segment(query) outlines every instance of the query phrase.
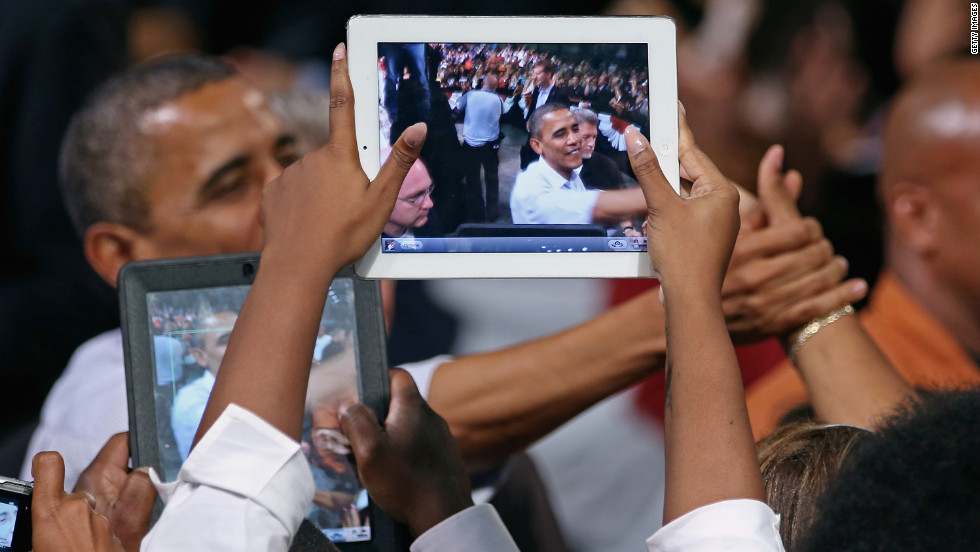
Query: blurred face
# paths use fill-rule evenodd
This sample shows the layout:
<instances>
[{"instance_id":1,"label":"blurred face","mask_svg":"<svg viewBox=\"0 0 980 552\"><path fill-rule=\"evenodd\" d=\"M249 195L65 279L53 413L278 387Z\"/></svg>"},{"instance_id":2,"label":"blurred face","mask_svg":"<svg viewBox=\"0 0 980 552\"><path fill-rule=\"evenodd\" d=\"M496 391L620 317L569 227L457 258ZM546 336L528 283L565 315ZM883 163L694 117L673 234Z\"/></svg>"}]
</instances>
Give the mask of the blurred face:
<instances>
[{"instance_id":1,"label":"blurred face","mask_svg":"<svg viewBox=\"0 0 980 552\"><path fill-rule=\"evenodd\" d=\"M543 126L539 137L532 137L530 143L535 152L542 156L549 165L566 179L571 179L572 171L582 165L582 142L578 124L569 110L561 109L543 115Z\"/></svg>"},{"instance_id":2,"label":"blurred face","mask_svg":"<svg viewBox=\"0 0 980 552\"><path fill-rule=\"evenodd\" d=\"M232 329L237 319L237 313L223 311L207 317L203 322L203 343L201 348L194 348L190 351L199 364L213 374L217 374L228 344Z\"/></svg>"},{"instance_id":3,"label":"blurred face","mask_svg":"<svg viewBox=\"0 0 980 552\"><path fill-rule=\"evenodd\" d=\"M547 88L551 84L551 80L552 74L546 72L544 68L539 66L533 67L532 78L535 85L540 88L541 87Z\"/></svg>"},{"instance_id":4,"label":"blurred face","mask_svg":"<svg viewBox=\"0 0 980 552\"><path fill-rule=\"evenodd\" d=\"M434 206L431 196L432 179L424 165L417 160L409 171L403 183L390 218L383 231L388 235L397 237L405 233L406 229L421 227L427 222L430 209Z\"/></svg>"},{"instance_id":5,"label":"blurred face","mask_svg":"<svg viewBox=\"0 0 980 552\"><path fill-rule=\"evenodd\" d=\"M260 93L234 77L209 84L145 114L140 125L154 151L146 185L146 195L149 208L149 232L142 232L134 247L133 256L138 259L217 254L260 250L262 243L260 204L264 185L279 175L284 167L296 159L294 139L284 134Z\"/></svg>"},{"instance_id":6,"label":"blurred face","mask_svg":"<svg viewBox=\"0 0 980 552\"><path fill-rule=\"evenodd\" d=\"M582 159L590 159L594 152L598 131L597 126L590 123L579 123L579 133L582 142L581 153Z\"/></svg>"},{"instance_id":7,"label":"blurred face","mask_svg":"<svg viewBox=\"0 0 980 552\"><path fill-rule=\"evenodd\" d=\"M958 288L960 296L969 298L969 302L980 311L980 156L976 156L976 143L963 145L954 169L942 171L942 182L937 184L934 188L941 215L937 217L936 223L941 245L938 249L936 261L939 265L940 276L948 285Z\"/></svg>"}]
</instances>

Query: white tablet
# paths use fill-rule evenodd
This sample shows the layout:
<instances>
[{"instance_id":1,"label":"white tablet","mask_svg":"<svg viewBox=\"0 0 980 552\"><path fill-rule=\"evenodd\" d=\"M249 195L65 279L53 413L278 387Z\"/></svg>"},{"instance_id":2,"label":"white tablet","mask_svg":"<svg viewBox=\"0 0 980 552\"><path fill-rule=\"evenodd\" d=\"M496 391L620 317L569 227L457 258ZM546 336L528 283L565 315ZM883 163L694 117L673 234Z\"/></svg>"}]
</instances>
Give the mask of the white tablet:
<instances>
[{"instance_id":1,"label":"white tablet","mask_svg":"<svg viewBox=\"0 0 980 552\"><path fill-rule=\"evenodd\" d=\"M357 274L368 278L651 277L643 225L645 206L628 162L624 132L632 124L648 137L674 190L679 188L676 47L675 22L666 17L577 17L571 18L356 16L348 22L349 69L354 88L359 156L365 171L373 179L390 147L404 129L420 120L428 124L428 135L420 160L407 177L383 235L356 267Z\"/></svg>"}]
</instances>

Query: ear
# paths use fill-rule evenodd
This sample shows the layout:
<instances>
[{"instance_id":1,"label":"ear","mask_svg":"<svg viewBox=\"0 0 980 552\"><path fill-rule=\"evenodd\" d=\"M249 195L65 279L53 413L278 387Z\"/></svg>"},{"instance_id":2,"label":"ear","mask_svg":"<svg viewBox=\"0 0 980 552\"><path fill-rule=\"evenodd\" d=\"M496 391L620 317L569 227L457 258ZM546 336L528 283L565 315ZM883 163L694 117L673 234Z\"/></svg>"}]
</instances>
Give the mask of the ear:
<instances>
[{"instance_id":1,"label":"ear","mask_svg":"<svg viewBox=\"0 0 980 552\"><path fill-rule=\"evenodd\" d=\"M101 277L113 287L117 286L118 273L122 266L130 261L135 260L134 251L139 236L135 231L119 223L105 222L97 222L90 226L84 237L84 250L85 256L89 263Z\"/></svg>"},{"instance_id":2,"label":"ear","mask_svg":"<svg viewBox=\"0 0 980 552\"><path fill-rule=\"evenodd\" d=\"M206 354L202 349L195 347L188 347L187 351L193 356L198 365L203 368L207 369L208 365L208 360Z\"/></svg>"},{"instance_id":3,"label":"ear","mask_svg":"<svg viewBox=\"0 0 980 552\"><path fill-rule=\"evenodd\" d=\"M543 154L542 153L541 141L534 137L530 137L529 143L533 151L539 155Z\"/></svg>"},{"instance_id":4,"label":"ear","mask_svg":"<svg viewBox=\"0 0 980 552\"><path fill-rule=\"evenodd\" d=\"M940 224L940 211L933 195L927 187L914 183L902 182L894 185L885 197L885 207L891 231L912 249L921 255L931 253L941 247Z\"/></svg>"}]
</instances>

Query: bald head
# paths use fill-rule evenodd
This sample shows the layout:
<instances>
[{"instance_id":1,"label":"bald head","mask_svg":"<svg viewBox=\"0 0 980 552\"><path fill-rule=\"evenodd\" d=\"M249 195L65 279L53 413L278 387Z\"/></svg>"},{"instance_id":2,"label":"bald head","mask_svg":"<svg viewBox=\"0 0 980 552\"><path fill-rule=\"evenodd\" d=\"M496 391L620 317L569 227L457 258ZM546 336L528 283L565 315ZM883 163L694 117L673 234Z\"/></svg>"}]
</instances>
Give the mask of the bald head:
<instances>
[{"instance_id":1,"label":"bald head","mask_svg":"<svg viewBox=\"0 0 980 552\"><path fill-rule=\"evenodd\" d=\"M905 179L927 184L941 179L943 170L980 154L980 63L965 60L947 63L921 73L903 89L896 99L889 116L884 142L885 151L880 185L886 188Z\"/></svg>"}]
</instances>

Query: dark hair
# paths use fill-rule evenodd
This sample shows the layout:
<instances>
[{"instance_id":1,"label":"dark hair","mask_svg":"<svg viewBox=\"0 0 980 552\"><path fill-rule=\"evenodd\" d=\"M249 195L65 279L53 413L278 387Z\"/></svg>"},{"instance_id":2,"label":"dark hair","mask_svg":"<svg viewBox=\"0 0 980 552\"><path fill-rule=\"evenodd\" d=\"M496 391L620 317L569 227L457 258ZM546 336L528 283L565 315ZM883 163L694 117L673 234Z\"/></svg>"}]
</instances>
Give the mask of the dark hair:
<instances>
[{"instance_id":1,"label":"dark hair","mask_svg":"<svg viewBox=\"0 0 980 552\"><path fill-rule=\"evenodd\" d=\"M117 222L138 229L147 229L149 209L142 183L143 177L149 169L152 156L140 130L141 117L147 112L211 83L227 79L235 74L232 66L216 58L200 56L178 56L129 69L110 79L93 92L72 119L61 146L59 173L63 197L75 229L82 237L93 223L103 221Z\"/></svg>"},{"instance_id":2,"label":"dark hair","mask_svg":"<svg viewBox=\"0 0 980 552\"><path fill-rule=\"evenodd\" d=\"M960 550L974 552L980 542L980 388L969 391L936 392L921 397L921 401L907 406L885 424L883 428L857 445L846 460L837 477L818 502L818 515L800 549L815 552L903 550L955 552Z\"/></svg>"},{"instance_id":3,"label":"dark hair","mask_svg":"<svg viewBox=\"0 0 980 552\"><path fill-rule=\"evenodd\" d=\"M535 109L528 120L528 129L532 137L540 139L544 124L543 119L546 115L557 111L564 110L568 111L569 107L560 103L547 103Z\"/></svg>"},{"instance_id":4,"label":"dark hair","mask_svg":"<svg viewBox=\"0 0 980 552\"><path fill-rule=\"evenodd\" d=\"M541 67L545 73L550 74L554 74L556 71L556 67L554 63L549 60L545 59L546 60L540 60L533 64L532 68Z\"/></svg>"},{"instance_id":5,"label":"dark hair","mask_svg":"<svg viewBox=\"0 0 980 552\"><path fill-rule=\"evenodd\" d=\"M813 521L818 496L826 489L855 443L869 435L868 430L854 426L838 425L819 425L812 422L802 422L783 426L757 444L757 449L767 502L774 512L781 516L780 534L786 550L792 551L796 542L806 533Z\"/></svg>"}]
</instances>

